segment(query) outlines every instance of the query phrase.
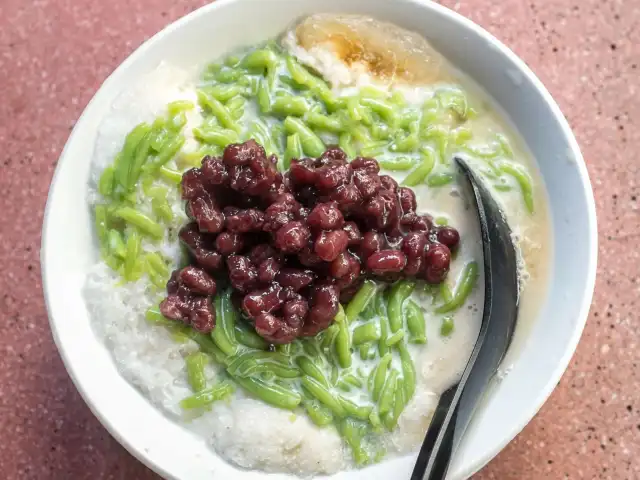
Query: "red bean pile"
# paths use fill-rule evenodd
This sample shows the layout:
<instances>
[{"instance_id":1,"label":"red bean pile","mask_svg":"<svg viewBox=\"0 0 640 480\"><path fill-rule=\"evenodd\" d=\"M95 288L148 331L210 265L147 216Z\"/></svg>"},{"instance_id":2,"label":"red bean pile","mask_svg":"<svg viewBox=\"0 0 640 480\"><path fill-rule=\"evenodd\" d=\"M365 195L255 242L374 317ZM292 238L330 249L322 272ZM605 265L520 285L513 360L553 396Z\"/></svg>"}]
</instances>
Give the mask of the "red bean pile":
<instances>
[{"instance_id":1,"label":"red bean pile","mask_svg":"<svg viewBox=\"0 0 640 480\"><path fill-rule=\"evenodd\" d=\"M330 148L317 159L293 160L289 171L283 175L276 170L277 157L267 157L263 148L252 140L242 144L229 145L221 158L204 157L201 168L190 169L182 177L182 194L191 222L180 231L180 238L191 254L192 265L174 273L167 286L168 297L161 304L161 312L169 318L185 322L200 332L209 332L216 324L210 298L216 291L215 278L227 278L234 291L234 300L254 325L256 332L273 344L289 343L299 336L313 336L329 326L338 310L339 302L348 302L368 276L391 282L403 277L421 278L432 284L442 283L448 273L452 251L459 243L459 234L455 228L434 226L431 216L416 214L416 197L411 189L399 186L390 176L380 174L376 159L358 157L349 163L344 152L338 148Z\"/></svg>"}]
</instances>

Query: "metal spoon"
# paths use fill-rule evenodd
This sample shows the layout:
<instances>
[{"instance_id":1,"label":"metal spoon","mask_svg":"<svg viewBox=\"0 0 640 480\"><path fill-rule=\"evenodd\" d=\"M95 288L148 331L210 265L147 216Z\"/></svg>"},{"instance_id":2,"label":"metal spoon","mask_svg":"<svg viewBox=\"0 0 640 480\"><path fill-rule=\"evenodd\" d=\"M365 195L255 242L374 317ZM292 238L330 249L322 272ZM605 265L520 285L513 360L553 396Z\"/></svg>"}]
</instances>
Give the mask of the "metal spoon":
<instances>
[{"instance_id":1,"label":"metal spoon","mask_svg":"<svg viewBox=\"0 0 640 480\"><path fill-rule=\"evenodd\" d=\"M442 394L418 456L411 480L441 480L445 478L451 460L470 421L477 404L495 373L510 344L517 319L518 301L517 259L510 229L502 212L490 193L463 159L456 157L455 160L468 184L478 213L481 230L484 260L485 296L481 328L470 358L459 382Z\"/></svg>"}]
</instances>

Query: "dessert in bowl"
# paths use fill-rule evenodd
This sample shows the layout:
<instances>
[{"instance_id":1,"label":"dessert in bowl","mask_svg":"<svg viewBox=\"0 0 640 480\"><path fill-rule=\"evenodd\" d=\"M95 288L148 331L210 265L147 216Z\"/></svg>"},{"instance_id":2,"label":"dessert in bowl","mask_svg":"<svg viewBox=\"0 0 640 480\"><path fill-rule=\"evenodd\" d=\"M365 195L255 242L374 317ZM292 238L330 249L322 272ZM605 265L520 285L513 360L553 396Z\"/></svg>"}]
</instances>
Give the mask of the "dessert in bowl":
<instances>
[{"instance_id":1,"label":"dessert in bowl","mask_svg":"<svg viewBox=\"0 0 640 480\"><path fill-rule=\"evenodd\" d=\"M334 14L309 2L273 2L274 11L260 10L251 2L236 1L210 5L173 25L143 46L107 81L75 129L91 135L83 140L84 161L69 153L78 135L74 133L63 155L60 172L71 162L71 189L60 190L64 173L57 173L50 198L44 238L44 274L53 329L68 367L91 406L116 435L161 473L178 478L203 478L212 472L241 472L249 478L264 471L293 475L379 476L411 467L412 454L421 443L439 394L457 380L473 347L482 314L482 252L476 216L459 186L452 156L464 155L494 192L504 210L520 252L521 309L515 343L504 365L512 371L493 387L463 443L452 474L463 478L486 462L535 412L564 366L580 332L592 285L594 218L588 180L570 132L537 80L494 40L441 7L394 1L396 10L354 2L349 14ZM432 25L437 17L492 42L488 51L531 113L553 118L559 131L548 132L547 145L535 144L537 129L514 116L516 93L497 95L482 66L459 58L469 37L460 36L459 47L437 48L446 38ZM521 397L521 405L502 423L503 433L486 432L492 406L509 400L508 388L519 367L537 370L537 396ZM550 286L561 280L567 262L580 264L586 273L567 288L575 300L570 320L553 333L543 323L548 308L559 309ZM52 239L57 197L77 195L89 210L66 235L67 241ZM524 360L543 328L559 342L546 373ZM566 226L559 242L557 226L566 220L589 242L561 260L556 252L568 248ZM56 312L54 304L67 304L81 326L66 343ZM85 350L88 335L102 362L79 366L69 342ZM246 24L260 26L241 36L223 22L242 11ZM55 248L64 248L68 257L67 281L57 277ZM114 385L88 388L81 375ZM557 161L552 165L540 155L553 146ZM568 186L563 192L552 177L563 172ZM489 438L493 448L472 444L474 438ZM410 13L432 20L421 29ZM575 195L567 207L553 195ZM65 289L53 294L53 283Z\"/></svg>"}]
</instances>

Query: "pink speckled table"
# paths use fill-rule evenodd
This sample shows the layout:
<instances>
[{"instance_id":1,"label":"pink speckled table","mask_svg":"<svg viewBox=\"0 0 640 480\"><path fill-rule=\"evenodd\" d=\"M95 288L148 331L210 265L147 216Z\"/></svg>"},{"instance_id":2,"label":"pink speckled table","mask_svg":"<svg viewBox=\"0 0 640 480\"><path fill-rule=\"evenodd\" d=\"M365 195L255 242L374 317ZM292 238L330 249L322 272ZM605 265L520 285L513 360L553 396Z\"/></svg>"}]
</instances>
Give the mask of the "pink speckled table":
<instances>
[{"instance_id":1,"label":"pink speckled table","mask_svg":"<svg viewBox=\"0 0 640 480\"><path fill-rule=\"evenodd\" d=\"M490 30L530 64L561 105L581 144L595 188L600 230L600 269L590 318L577 352L557 389L538 415L510 445L475 478L486 479L640 479L640 375L638 370L640 265L639 254L631 251L640 236L640 170L637 156L640 149L640 108L638 80L640 73L640 3L636 0L558 0L551 2L468 0L446 3ZM121 448L91 414L67 376L51 338L42 297L38 257L41 221L48 187L58 156L75 121L104 78L142 41L174 19L201 5L202 0L140 0L136 2L89 0L1 0L0 5L0 268L0 441L0 479L149 479L158 478Z\"/></svg>"}]
</instances>

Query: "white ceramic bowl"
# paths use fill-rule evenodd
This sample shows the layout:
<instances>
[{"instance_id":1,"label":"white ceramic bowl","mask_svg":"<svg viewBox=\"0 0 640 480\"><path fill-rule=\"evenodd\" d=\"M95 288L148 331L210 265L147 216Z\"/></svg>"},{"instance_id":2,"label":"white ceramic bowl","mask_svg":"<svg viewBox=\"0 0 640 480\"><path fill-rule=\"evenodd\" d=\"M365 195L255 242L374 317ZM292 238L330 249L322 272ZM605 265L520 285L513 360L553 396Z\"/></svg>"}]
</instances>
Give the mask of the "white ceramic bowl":
<instances>
[{"instance_id":1,"label":"white ceramic bowl","mask_svg":"<svg viewBox=\"0 0 640 480\"><path fill-rule=\"evenodd\" d=\"M130 452L158 473L173 479L257 479L265 476L258 472L238 471L214 455L204 441L164 416L120 376L109 354L92 331L81 293L85 274L97 257L87 199L89 167L98 126L118 92L164 60L179 66L189 67L215 58L236 47L257 43L278 34L301 15L322 11L341 11L369 14L423 34L458 67L486 89L510 117L537 160L548 193L553 231L553 258L548 295L530 332L513 360L513 368L503 381L496 383L476 415L450 470L450 479L465 479L486 464L530 421L556 385L576 347L586 319L592 296L596 268L597 242L594 201L585 165L577 144L564 117L546 89L522 61L494 37L470 21L437 4L411 0L217 0L170 25L135 51L104 83L78 121L59 160L49 194L42 237L42 270L44 290L54 337L68 371L88 405L104 425ZM411 456L392 460L364 471L344 472L334 477L342 479L408 478L415 458Z\"/></svg>"}]
</instances>

